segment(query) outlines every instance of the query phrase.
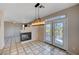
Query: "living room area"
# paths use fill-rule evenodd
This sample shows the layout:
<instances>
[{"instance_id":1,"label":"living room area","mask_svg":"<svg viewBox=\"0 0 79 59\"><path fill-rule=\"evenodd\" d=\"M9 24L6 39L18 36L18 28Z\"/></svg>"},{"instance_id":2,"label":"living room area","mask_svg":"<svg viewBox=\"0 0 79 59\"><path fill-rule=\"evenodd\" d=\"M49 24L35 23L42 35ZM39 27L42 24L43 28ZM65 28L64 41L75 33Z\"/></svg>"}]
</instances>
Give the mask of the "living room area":
<instances>
[{"instance_id":1,"label":"living room area","mask_svg":"<svg viewBox=\"0 0 79 59\"><path fill-rule=\"evenodd\" d=\"M79 42L78 38L79 38L78 34L79 34L78 30L79 20L79 4L75 3L64 3L66 4L60 3L17 3L19 4L15 3L10 4L2 3L4 4L0 4L0 18L1 16L0 25L0 55L74 55L79 54Z\"/></svg>"}]
</instances>

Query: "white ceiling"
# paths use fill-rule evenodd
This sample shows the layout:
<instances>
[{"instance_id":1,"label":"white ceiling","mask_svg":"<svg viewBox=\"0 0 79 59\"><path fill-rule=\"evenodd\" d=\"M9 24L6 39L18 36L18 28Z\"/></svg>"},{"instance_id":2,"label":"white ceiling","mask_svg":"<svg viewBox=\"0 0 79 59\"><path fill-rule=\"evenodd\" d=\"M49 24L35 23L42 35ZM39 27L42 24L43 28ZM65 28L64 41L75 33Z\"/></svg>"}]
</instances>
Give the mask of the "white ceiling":
<instances>
[{"instance_id":1,"label":"white ceiling","mask_svg":"<svg viewBox=\"0 0 79 59\"><path fill-rule=\"evenodd\" d=\"M6 19L7 22L7 20L10 21L23 22L21 23L26 22L27 23L31 21L35 18L35 8L34 7L35 3L10 3L12 4L6 3L8 4L0 4L0 9L4 11L4 15ZM55 12L57 12L64 9L68 8L74 5L77 5L74 3L40 3L45 6L45 8L41 8L40 11L40 17L43 17Z\"/></svg>"}]
</instances>

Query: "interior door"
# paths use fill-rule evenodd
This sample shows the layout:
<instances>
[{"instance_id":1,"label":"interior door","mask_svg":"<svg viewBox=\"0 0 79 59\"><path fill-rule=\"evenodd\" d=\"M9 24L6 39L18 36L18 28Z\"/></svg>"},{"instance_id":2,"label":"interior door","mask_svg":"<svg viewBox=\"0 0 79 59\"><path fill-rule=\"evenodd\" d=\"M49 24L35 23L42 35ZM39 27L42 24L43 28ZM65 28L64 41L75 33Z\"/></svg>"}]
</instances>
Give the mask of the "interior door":
<instances>
[{"instance_id":1,"label":"interior door","mask_svg":"<svg viewBox=\"0 0 79 59\"><path fill-rule=\"evenodd\" d=\"M58 20L54 20L53 23L53 45L57 46L58 47L66 50L68 46L67 47L68 44L67 35L66 31L67 33L67 24L66 19L60 19Z\"/></svg>"}]
</instances>

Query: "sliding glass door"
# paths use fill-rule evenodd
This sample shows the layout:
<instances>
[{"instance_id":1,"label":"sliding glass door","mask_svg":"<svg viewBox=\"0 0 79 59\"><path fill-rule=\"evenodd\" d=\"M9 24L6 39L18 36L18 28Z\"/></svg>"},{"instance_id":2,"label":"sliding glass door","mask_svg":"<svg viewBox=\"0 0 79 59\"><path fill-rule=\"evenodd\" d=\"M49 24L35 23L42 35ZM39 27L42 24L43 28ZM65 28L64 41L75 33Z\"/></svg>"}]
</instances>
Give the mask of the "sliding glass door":
<instances>
[{"instance_id":1,"label":"sliding glass door","mask_svg":"<svg viewBox=\"0 0 79 59\"><path fill-rule=\"evenodd\" d=\"M64 32L64 23L62 22L56 22L54 25L54 43L59 46L63 46L64 37L63 32L64 34L63 30Z\"/></svg>"},{"instance_id":2,"label":"sliding glass door","mask_svg":"<svg viewBox=\"0 0 79 59\"><path fill-rule=\"evenodd\" d=\"M68 49L68 23L67 18L60 18L58 19L53 19L52 21L48 22L45 23L45 38L44 42L46 42L53 45L66 50Z\"/></svg>"},{"instance_id":3,"label":"sliding glass door","mask_svg":"<svg viewBox=\"0 0 79 59\"><path fill-rule=\"evenodd\" d=\"M66 49L67 47L67 32L66 34L67 30L66 21L65 20L67 19L61 19L57 20L54 20L53 23L53 45L54 45L61 48Z\"/></svg>"}]
</instances>

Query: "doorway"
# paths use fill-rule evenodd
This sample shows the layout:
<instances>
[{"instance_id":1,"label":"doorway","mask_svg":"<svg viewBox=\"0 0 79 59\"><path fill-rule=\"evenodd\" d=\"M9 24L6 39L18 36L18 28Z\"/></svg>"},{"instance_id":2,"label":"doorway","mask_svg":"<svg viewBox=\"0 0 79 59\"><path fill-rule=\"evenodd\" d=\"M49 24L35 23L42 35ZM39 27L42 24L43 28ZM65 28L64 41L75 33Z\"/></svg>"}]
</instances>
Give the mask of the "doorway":
<instances>
[{"instance_id":1,"label":"doorway","mask_svg":"<svg viewBox=\"0 0 79 59\"><path fill-rule=\"evenodd\" d=\"M65 50L68 50L68 22L67 18L57 18L59 19L54 19L50 21L47 21L45 25L45 38L44 42L51 44Z\"/></svg>"},{"instance_id":2,"label":"doorway","mask_svg":"<svg viewBox=\"0 0 79 59\"><path fill-rule=\"evenodd\" d=\"M68 48L68 25L67 27L68 23L67 25L67 19L66 18L64 19L58 19L53 21L53 45L54 45L60 48L67 50Z\"/></svg>"}]
</instances>

